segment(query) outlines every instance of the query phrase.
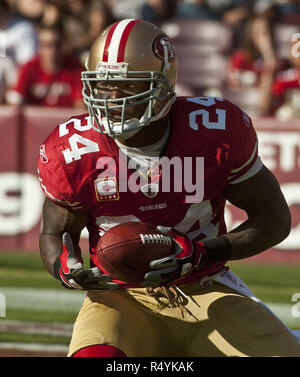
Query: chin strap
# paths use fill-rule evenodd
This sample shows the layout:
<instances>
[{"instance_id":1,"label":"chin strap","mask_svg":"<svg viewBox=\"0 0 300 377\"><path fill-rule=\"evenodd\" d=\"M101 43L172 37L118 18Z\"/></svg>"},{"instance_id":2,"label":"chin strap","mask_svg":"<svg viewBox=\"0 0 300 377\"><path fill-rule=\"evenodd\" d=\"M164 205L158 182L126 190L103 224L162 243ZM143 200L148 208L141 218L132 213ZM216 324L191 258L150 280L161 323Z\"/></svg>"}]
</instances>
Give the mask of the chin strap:
<instances>
[{"instance_id":1,"label":"chin strap","mask_svg":"<svg viewBox=\"0 0 300 377\"><path fill-rule=\"evenodd\" d=\"M169 111L171 106L174 102L176 99L176 94L174 93L172 97L170 99L164 106L158 114L153 116L149 119L149 123L150 123L164 117Z\"/></svg>"}]
</instances>

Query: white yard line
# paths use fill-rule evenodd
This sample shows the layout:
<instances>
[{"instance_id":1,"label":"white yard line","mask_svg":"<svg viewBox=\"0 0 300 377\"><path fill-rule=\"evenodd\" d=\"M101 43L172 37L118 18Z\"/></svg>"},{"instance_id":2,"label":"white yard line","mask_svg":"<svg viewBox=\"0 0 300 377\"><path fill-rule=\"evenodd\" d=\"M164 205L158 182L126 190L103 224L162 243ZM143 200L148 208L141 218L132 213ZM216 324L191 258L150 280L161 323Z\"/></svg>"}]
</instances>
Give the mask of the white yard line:
<instances>
[{"instance_id":1,"label":"white yard line","mask_svg":"<svg viewBox=\"0 0 300 377\"><path fill-rule=\"evenodd\" d=\"M11 320L7 319L3 320L3 318L0 322L0 332L24 334L41 335L45 335L67 337L71 337L73 328L73 324L57 323L35 322L27 321Z\"/></svg>"},{"instance_id":2,"label":"white yard line","mask_svg":"<svg viewBox=\"0 0 300 377\"><path fill-rule=\"evenodd\" d=\"M21 288L15 287L0 287L0 293L4 295L6 303L6 309L18 309L38 311L59 312L69 312L74 313L78 312L84 299L86 292L76 291L48 289Z\"/></svg>"},{"instance_id":3,"label":"white yard line","mask_svg":"<svg viewBox=\"0 0 300 377\"><path fill-rule=\"evenodd\" d=\"M68 346L56 344L52 344L32 343L27 343L7 342L0 342L0 349L7 350L17 350L28 351L39 352L60 353L67 353L68 351ZM0 357L1 355L1 350L0 352Z\"/></svg>"},{"instance_id":4,"label":"white yard line","mask_svg":"<svg viewBox=\"0 0 300 377\"><path fill-rule=\"evenodd\" d=\"M296 327L300 328L300 317L296 317L292 315L292 309L295 304L291 302L290 304L269 303L265 304L270 308L273 313L277 315L278 318L291 328Z\"/></svg>"},{"instance_id":5,"label":"white yard line","mask_svg":"<svg viewBox=\"0 0 300 377\"><path fill-rule=\"evenodd\" d=\"M4 295L5 299L6 310L10 308L23 310L57 312L64 312L77 313L79 310L87 292L78 291L47 289L21 288L15 287L0 287L0 294ZM285 324L291 328L295 327L299 328L300 322L300 317L296 317L292 315L292 307L296 304L292 302L287 304L269 303L265 303ZM1 323L6 318L0 318Z\"/></svg>"}]
</instances>

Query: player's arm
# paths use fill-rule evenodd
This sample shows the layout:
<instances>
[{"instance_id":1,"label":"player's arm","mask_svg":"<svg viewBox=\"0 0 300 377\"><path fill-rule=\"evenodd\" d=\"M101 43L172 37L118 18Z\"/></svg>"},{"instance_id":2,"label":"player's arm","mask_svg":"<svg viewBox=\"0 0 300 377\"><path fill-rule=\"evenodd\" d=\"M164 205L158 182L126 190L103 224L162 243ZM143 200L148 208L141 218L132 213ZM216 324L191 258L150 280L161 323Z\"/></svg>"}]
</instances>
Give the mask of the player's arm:
<instances>
[{"instance_id":1,"label":"player's arm","mask_svg":"<svg viewBox=\"0 0 300 377\"><path fill-rule=\"evenodd\" d=\"M291 218L289 208L274 175L263 165L260 171L250 178L241 182L233 184L228 184L225 193L226 198L235 206L244 210L248 214L248 219L228 233L203 242L190 240L185 236L173 229L167 230L167 234L171 235L174 245L174 255L150 262L150 271L145 276L144 286L155 286L167 284L174 281L187 274L194 269L201 269L212 263L223 261L244 259L258 254L282 241L288 236L291 226Z\"/></svg>"},{"instance_id":2,"label":"player's arm","mask_svg":"<svg viewBox=\"0 0 300 377\"><path fill-rule=\"evenodd\" d=\"M63 247L63 234L67 231L70 235L72 240L75 253L78 258L81 259L81 251L79 245L80 234L87 222L87 215L83 212L71 212L66 208L55 204L50 199L46 198L43 207L43 226L39 242L41 259L49 273L54 276L53 266L56 260L59 256Z\"/></svg>"},{"instance_id":3,"label":"player's arm","mask_svg":"<svg viewBox=\"0 0 300 377\"><path fill-rule=\"evenodd\" d=\"M264 166L257 174L245 181L235 184L229 184L225 193L226 197L233 205L246 211L248 219L237 227L224 236L230 241L230 253L229 260L234 260L246 258L257 254L283 241L289 234L291 227L291 218L290 211L279 185L273 174Z\"/></svg>"},{"instance_id":4,"label":"player's arm","mask_svg":"<svg viewBox=\"0 0 300 377\"><path fill-rule=\"evenodd\" d=\"M246 211L248 219L228 233L203 242L190 240L186 235L180 233L174 229L165 229L166 234L171 236L174 246L174 255L150 262L150 270L145 276L144 285L153 286L164 285L175 281L195 269L201 269L212 263L222 261L243 259L257 254L277 244L286 238L290 232L291 224L290 211L277 181L271 172L264 165L257 174L246 180L235 184L228 184L225 194L227 199L236 206Z\"/></svg>"},{"instance_id":5,"label":"player's arm","mask_svg":"<svg viewBox=\"0 0 300 377\"><path fill-rule=\"evenodd\" d=\"M118 289L119 285L113 282L111 276L104 274L96 267L85 270L83 264L79 243L81 231L87 223L88 218L86 213L69 211L67 208L57 205L46 197L43 208L43 228L40 237L40 252L41 258L46 268L51 275L60 281L64 287L73 289L96 290Z\"/></svg>"}]
</instances>

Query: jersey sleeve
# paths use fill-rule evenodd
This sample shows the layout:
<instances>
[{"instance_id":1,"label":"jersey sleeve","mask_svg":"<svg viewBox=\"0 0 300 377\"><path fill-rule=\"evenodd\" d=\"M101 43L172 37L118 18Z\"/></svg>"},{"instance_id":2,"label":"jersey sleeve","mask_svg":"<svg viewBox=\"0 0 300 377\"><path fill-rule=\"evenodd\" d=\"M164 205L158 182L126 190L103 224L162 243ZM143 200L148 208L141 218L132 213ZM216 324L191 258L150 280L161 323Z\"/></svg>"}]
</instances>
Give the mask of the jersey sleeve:
<instances>
[{"instance_id":1,"label":"jersey sleeve","mask_svg":"<svg viewBox=\"0 0 300 377\"><path fill-rule=\"evenodd\" d=\"M262 167L263 165L258 153L258 142L257 135L253 126L251 118L237 106L231 104L232 107L231 112L232 116L230 122L231 122L230 145L231 149L230 166L230 170L228 179L228 183L233 184L239 183L254 176Z\"/></svg>"},{"instance_id":2,"label":"jersey sleeve","mask_svg":"<svg viewBox=\"0 0 300 377\"><path fill-rule=\"evenodd\" d=\"M70 210L76 210L81 209L80 202L77 200L75 191L74 191L63 166L63 162L60 158L61 152L61 147L55 143L55 138L53 132L44 143L40 147L40 154L37 163L37 168L40 184L43 191L47 197L58 205L65 207Z\"/></svg>"}]
</instances>

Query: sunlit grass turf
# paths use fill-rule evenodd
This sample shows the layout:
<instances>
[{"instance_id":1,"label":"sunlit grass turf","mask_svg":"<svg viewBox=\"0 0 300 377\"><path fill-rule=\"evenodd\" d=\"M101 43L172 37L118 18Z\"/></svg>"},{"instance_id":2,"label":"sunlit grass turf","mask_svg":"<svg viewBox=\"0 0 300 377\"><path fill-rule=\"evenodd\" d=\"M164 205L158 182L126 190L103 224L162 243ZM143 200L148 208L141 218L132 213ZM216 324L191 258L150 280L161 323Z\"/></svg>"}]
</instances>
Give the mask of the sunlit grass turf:
<instances>
[{"instance_id":1,"label":"sunlit grass turf","mask_svg":"<svg viewBox=\"0 0 300 377\"><path fill-rule=\"evenodd\" d=\"M64 289L57 280L52 277L46 270L38 253L9 252L9 253L0 251L0 286L5 287L22 287L39 288L60 289ZM84 254L85 266L88 267L88 256Z\"/></svg>"},{"instance_id":2,"label":"sunlit grass turf","mask_svg":"<svg viewBox=\"0 0 300 377\"><path fill-rule=\"evenodd\" d=\"M230 268L239 276L258 297L264 301L278 303L290 303L292 295L300 291L300 265L287 265L247 263L248 262L235 262L229 263ZM37 253L4 252L0 253L0 286L5 287L19 287L44 288L64 290L58 281L49 275L42 263L40 257ZM88 256L84 254L85 266L88 267Z\"/></svg>"},{"instance_id":3,"label":"sunlit grass turf","mask_svg":"<svg viewBox=\"0 0 300 377\"><path fill-rule=\"evenodd\" d=\"M256 296L265 302L287 304L291 303L292 295L300 291L300 265L263 264L239 262L231 262L229 265L232 271L236 273L248 286Z\"/></svg>"},{"instance_id":4,"label":"sunlit grass turf","mask_svg":"<svg viewBox=\"0 0 300 377\"><path fill-rule=\"evenodd\" d=\"M39 289L57 289L65 292L66 288L62 287L60 283L49 274L42 263L38 253L8 252L0 252L0 287L34 288ZM15 320L28 321L53 322L74 323L77 313L56 311L58 312L37 311L33 310L32 311L7 308L6 313L6 318ZM84 256L86 266L88 266L88 257Z\"/></svg>"},{"instance_id":5,"label":"sunlit grass turf","mask_svg":"<svg viewBox=\"0 0 300 377\"><path fill-rule=\"evenodd\" d=\"M77 315L77 313L63 312L57 311L59 312L36 311L32 310L32 311L12 309L8 309L6 312L6 318L14 320L26 321L41 322L54 323L52 322L66 323L71 324L69 323L74 323Z\"/></svg>"},{"instance_id":6,"label":"sunlit grass turf","mask_svg":"<svg viewBox=\"0 0 300 377\"><path fill-rule=\"evenodd\" d=\"M243 280L254 293L259 298L265 302L274 303L291 304L291 298L294 293L300 292L300 266L294 265L279 265L247 263L238 261L229 263L230 268ZM49 275L42 263L38 253L0 252L0 287L15 287L43 289L50 289L65 290L58 281ZM7 308L6 317L11 320L53 322L74 323L77 313L67 312L53 312L17 309ZM70 339L58 337L26 334L0 333L0 341L29 342L56 344L67 344ZM88 255L84 255L85 267L89 267Z\"/></svg>"}]
</instances>

